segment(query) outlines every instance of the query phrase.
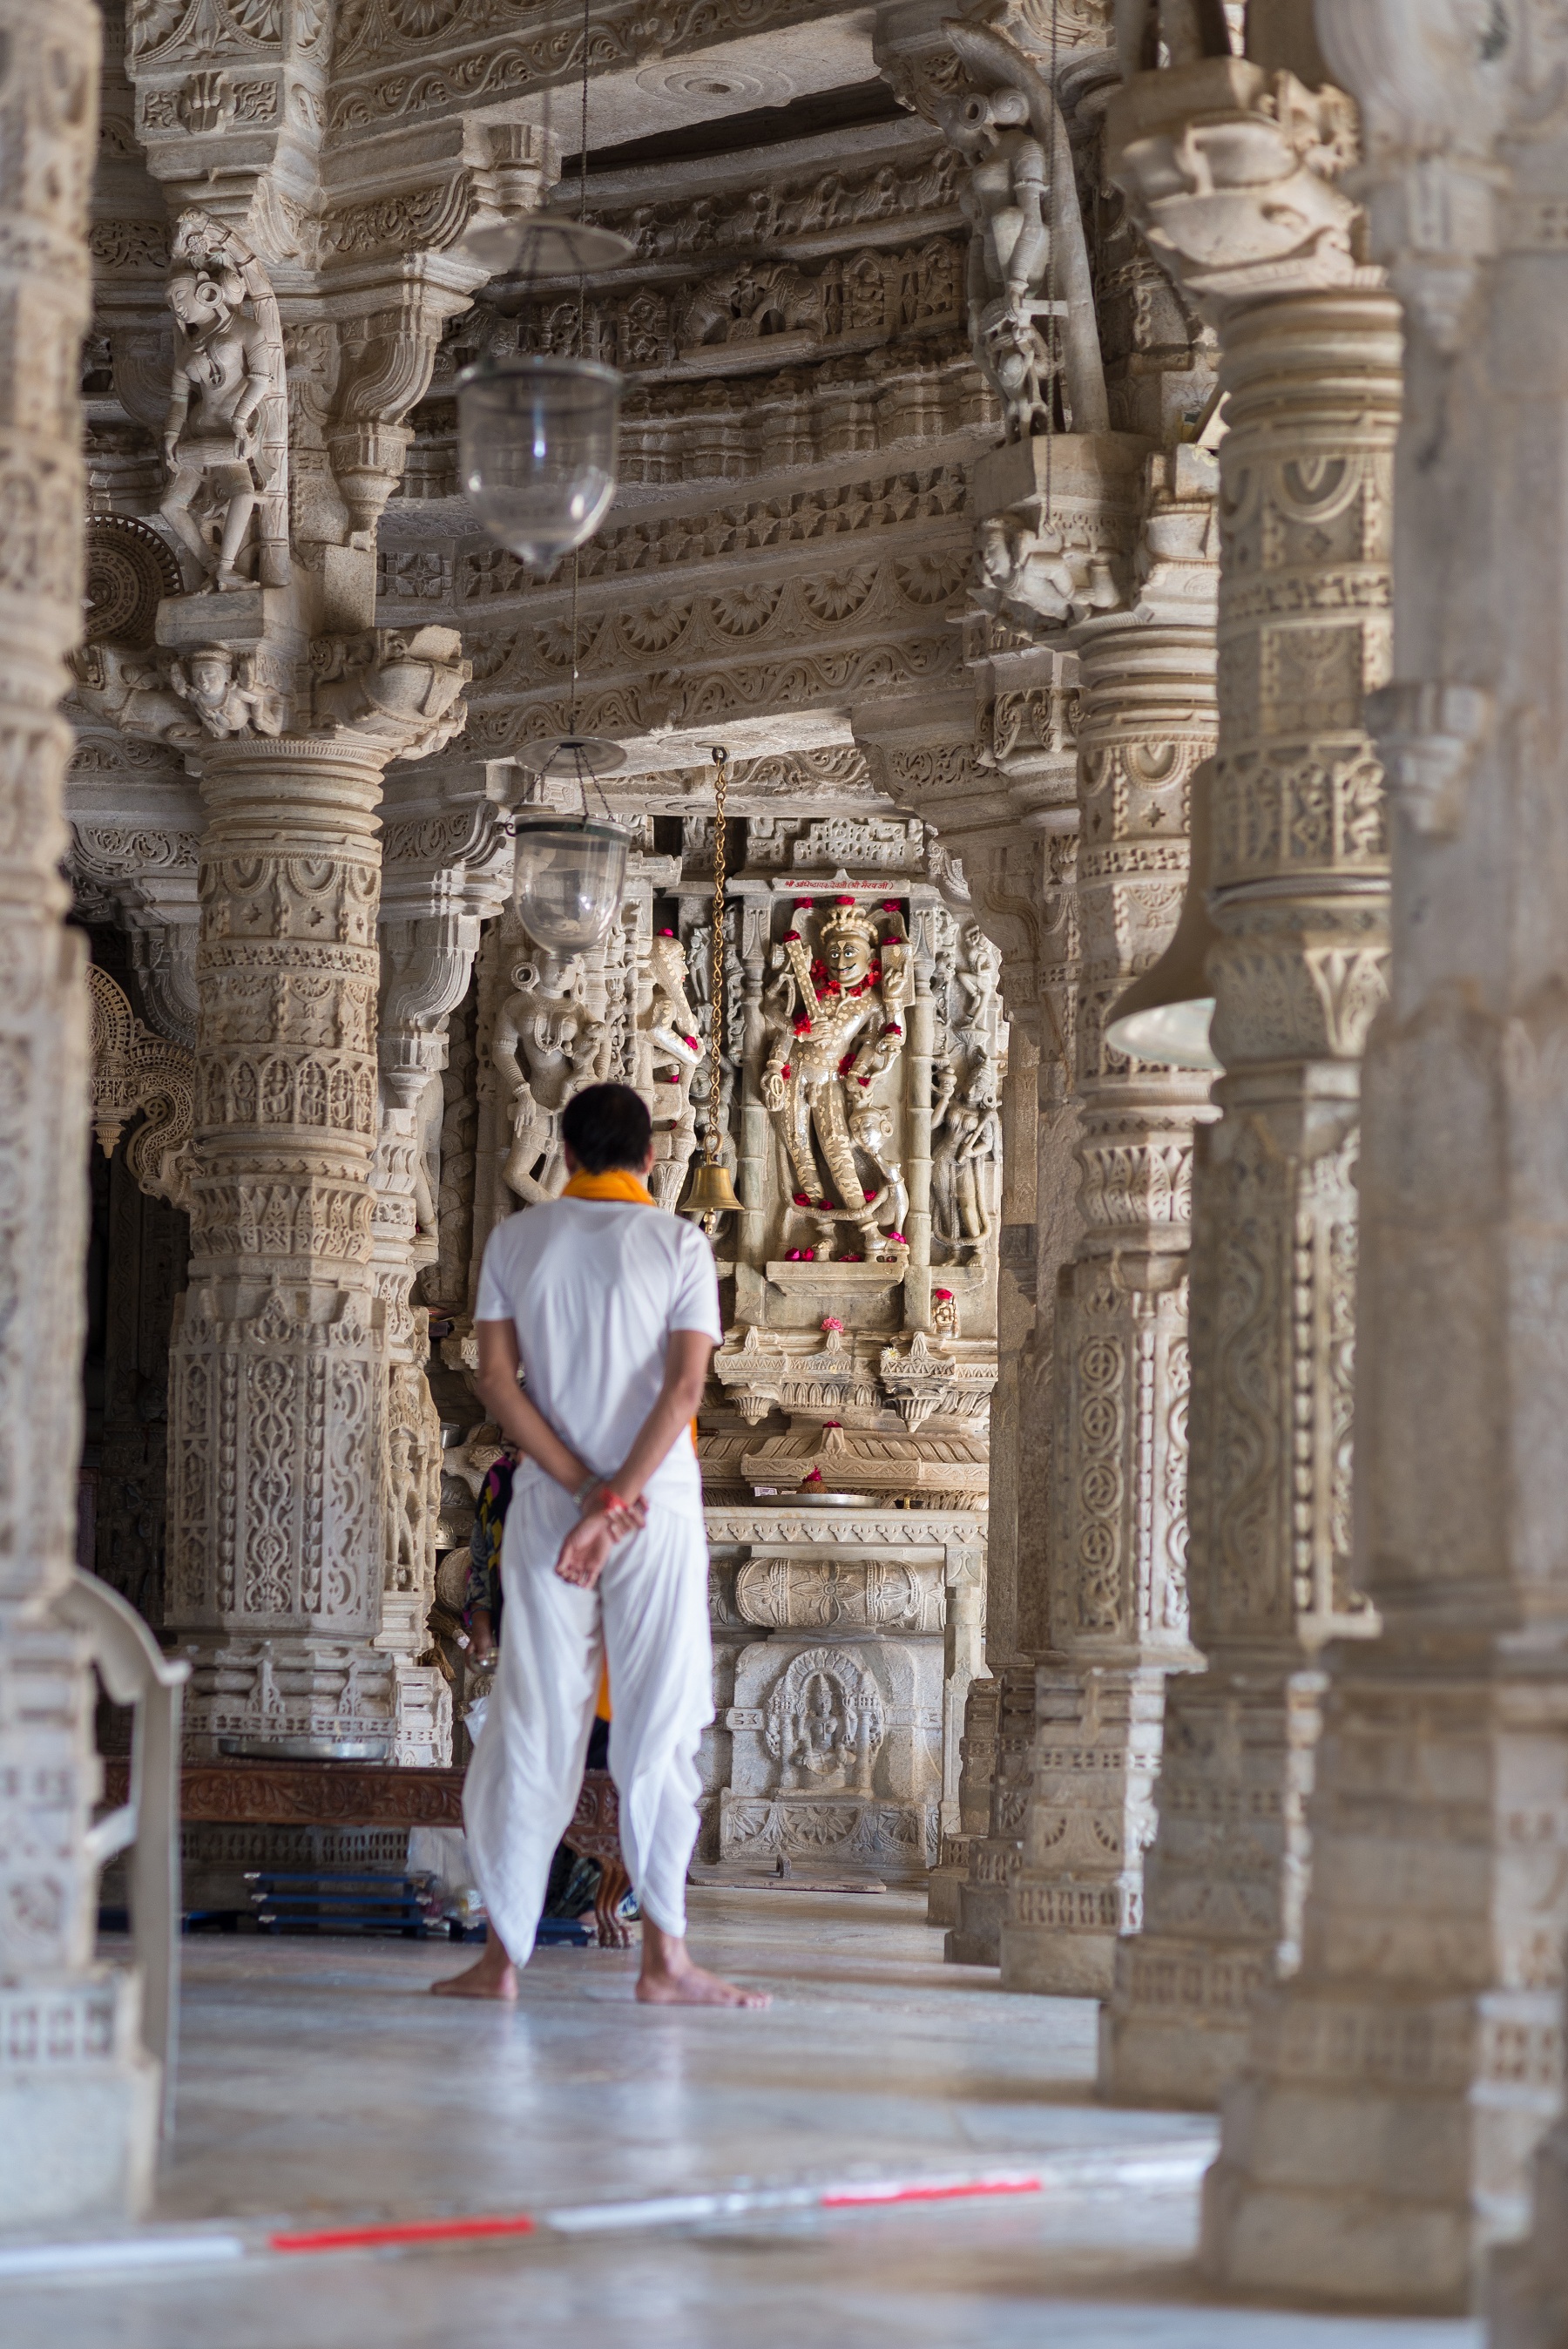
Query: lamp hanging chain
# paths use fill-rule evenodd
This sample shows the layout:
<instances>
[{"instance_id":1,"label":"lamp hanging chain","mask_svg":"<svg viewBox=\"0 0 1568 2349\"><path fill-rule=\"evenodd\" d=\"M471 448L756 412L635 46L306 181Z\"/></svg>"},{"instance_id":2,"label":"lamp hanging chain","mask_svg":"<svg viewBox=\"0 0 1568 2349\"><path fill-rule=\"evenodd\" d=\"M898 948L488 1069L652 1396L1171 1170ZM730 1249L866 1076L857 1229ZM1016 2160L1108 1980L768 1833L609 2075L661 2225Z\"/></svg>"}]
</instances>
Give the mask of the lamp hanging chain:
<instances>
[{"instance_id":1,"label":"lamp hanging chain","mask_svg":"<svg viewBox=\"0 0 1568 2349\"><path fill-rule=\"evenodd\" d=\"M1044 521L1047 532L1052 526L1054 519L1053 481L1056 410L1061 364L1057 308L1060 158L1057 135L1059 128L1061 147L1068 147L1057 84L1059 26L1059 0L1052 0L1050 50L1050 86L1053 109L1047 230L1048 235L1047 285L1047 385L1046 419L1046 467Z\"/></svg>"},{"instance_id":2,"label":"lamp hanging chain","mask_svg":"<svg viewBox=\"0 0 1568 2349\"><path fill-rule=\"evenodd\" d=\"M574 738L578 732L578 714L580 663L579 616L580 549L573 549L570 621L572 663L571 675L571 692L568 733Z\"/></svg>"},{"instance_id":3,"label":"lamp hanging chain","mask_svg":"<svg viewBox=\"0 0 1568 2349\"><path fill-rule=\"evenodd\" d=\"M727 751L717 746L709 752L715 768L716 814L715 826L715 874L712 951L711 1021L709 1042L709 1110L704 1155L709 1166L718 1164L720 1153L721 1060L723 1040L726 892L726 822Z\"/></svg>"},{"instance_id":4,"label":"lamp hanging chain","mask_svg":"<svg viewBox=\"0 0 1568 2349\"><path fill-rule=\"evenodd\" d=\"M579 172L579 225L585 227L587 221L587 170L588 150L590 0L583 0L582 39L582 60ZM585 270L579 274L577 339L577 356L581 361L589 357L586 347L586 305L587 274Z\"/></svg>"}]
</instances>

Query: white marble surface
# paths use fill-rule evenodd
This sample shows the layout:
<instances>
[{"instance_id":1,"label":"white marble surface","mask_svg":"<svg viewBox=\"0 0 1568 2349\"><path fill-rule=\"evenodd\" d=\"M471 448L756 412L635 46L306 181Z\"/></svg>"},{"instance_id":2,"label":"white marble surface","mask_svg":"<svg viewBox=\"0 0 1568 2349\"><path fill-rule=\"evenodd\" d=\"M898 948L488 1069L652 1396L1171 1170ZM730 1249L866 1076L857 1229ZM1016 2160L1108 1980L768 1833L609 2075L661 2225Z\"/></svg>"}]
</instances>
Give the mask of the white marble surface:
<instances>
[{"instance_id":1,"label":"white marble surface","mask_svg":"<svg viewBox=\"0 0 1568 2349\"><path fill-rule=\"evenodd\" d=\"M1093 2104L1094 2005L1002 1995L993 1971L945 1967L914 1899L701 1890L692 1896L697 1951L776 1992L764 2015L645 2013L631 2002L632 1961L600 1952L549 1951L532 1965L516 2012L438 2004L424 1988L452 1959L437 1949L297 1941L190 1942L180 2133L160 2199L160 2220L284 2218L306 2225L622 2199L690 2187L965 2169L1081 2149L1212 2142L1209 2118L1103 2108ZM649 2349L847 2349L893 2342L919 2349L1480 2349L1479 2326L1293 2315L1207 2305L1187 2266L1197 2220L1192 2192L1117 2190L880 2213L755 2220L680 2236L341 2257L212 2272L5 2290L5 2349L417 2349L449 2340L485 2349L569 2337L583 2349L635 2337Z\"/></svg>"}]
</instances>

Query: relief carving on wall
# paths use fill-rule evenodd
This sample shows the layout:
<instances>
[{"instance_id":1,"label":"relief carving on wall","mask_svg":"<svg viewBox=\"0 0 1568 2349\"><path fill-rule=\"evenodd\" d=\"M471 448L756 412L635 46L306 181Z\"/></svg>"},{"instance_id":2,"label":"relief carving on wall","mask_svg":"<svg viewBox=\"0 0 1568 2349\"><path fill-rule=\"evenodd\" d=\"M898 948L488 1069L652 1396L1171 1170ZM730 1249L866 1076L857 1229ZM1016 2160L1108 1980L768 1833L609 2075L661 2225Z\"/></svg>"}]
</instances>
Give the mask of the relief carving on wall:
<instances>
[{"instance_id":1,"label":"relief carving on wall","mask_svg":"<svg viewBox=\"0 0 1568 2349\"><path fill-rule=\"evenodd\" d=\"M858 1228L861 1254L870 1259L895 1253L896 1173L883 1157L888 1143L872 1089L897 1061L905 1040L902 1018L912 987L904 918L896 907L875 916L852 896L845 896L825 915L802 903L792 929L774 956L779 973L768 992L767 1015L775 1035L760 1080L761 1099L775 1121L797 1185L793 1201L817 1223L819 1257L830 1253L835 1226L850 1222ZM816 952L812 953L802 922L814 926ZM875 1171L863 1180L857 1150Z\"/></svg>"}]
</instances>

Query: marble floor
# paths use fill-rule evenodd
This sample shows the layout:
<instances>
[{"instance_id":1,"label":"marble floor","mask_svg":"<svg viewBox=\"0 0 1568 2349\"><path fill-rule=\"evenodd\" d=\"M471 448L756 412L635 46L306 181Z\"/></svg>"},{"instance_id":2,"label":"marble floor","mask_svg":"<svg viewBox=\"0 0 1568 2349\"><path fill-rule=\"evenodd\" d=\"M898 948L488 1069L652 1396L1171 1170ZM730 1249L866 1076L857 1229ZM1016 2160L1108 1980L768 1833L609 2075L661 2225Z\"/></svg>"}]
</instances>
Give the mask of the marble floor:
<instances>
[{"instance_id":1,"label":"marble floor","mask_svg":"<svg viewBox=\"0 0 1568 2349\"><path fill-rule=\"evenodd\" d=\"M1002 1995L991 1971L946 1967L918 1899L699 1889L691 1896L696 1953L775 1994L764 2014L647 2012L632 2002L632 1958L562 1949L535 1959L516 2010L446 2004L424 1994L457 1954L428 1945L188 1940L178 2133L162 2178L160 2221L318 2226L595 2203L719 2187L976 2172L1019 2163L1045 2170L1052 2189L1018 2200L747 2217L668 2232L238 2262L223 2269L4 2285L0 2333L12 2349L521 2349L562 2340L595 2349L632 2337L647 2349L1483 2349L1477 2324L1334 2317L1214 2305L1191 2273L1196 2170L1214 2128L1206 2117L1103 2109L1093 2102L1093 2004Z\"/></svg>"}]
</instances>

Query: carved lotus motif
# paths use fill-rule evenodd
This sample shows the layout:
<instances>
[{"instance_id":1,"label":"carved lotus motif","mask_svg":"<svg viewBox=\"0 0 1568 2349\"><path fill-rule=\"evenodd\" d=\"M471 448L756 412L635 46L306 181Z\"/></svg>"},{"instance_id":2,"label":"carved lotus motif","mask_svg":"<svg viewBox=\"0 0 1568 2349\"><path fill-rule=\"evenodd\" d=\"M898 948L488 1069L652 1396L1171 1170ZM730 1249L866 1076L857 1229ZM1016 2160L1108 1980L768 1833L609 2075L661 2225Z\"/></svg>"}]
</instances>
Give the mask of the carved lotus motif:
<instances>
[{"instance_id":1,"label":"carved lotus motif","mask_svg":"<svg viewBox=\"0 0 1568 2349\"><path fill-rule=\"evenodd\" d=\"M824 624L842 620L854 615L865 605L875 588L877 574L868 566L860 566L838 572L825 573L802 584L801 596L812 616Z\"/></svg>"},{"instance_id":2,"label":"carved lotus motif","mask_svg":"<svg viewBox=\"0 0 1568 2349\"><path fill-rule=\"evenodd\" d=\"M745 584L719 591L713 598L712 614L715 626L726 635L745 638L756 633L770 620L778 607L781 591L779 587Z\"/></svg>"},{"instance_id":3,"label":"carved lotus motif","mask_svg":"<svg viewBox=\"0 0 1568 2349\"><path fill-rule=\"evenodd\" d=\"M687 628L691 616L690 606L661 605L623 615L618 623L620 636L628 648L645 654L661 653L673 646Z\"/></svg>"},{"instance_id":4,"label":"carved lotus motif","mask_svg":"<svg viewBox=\"0 0 1568 2349\"><path fill-rule=\"evenodd\" d=\"M952 551L933 554L923 554L895 564L896 574L902 593L912 602L923 606L931 606L944 602L964 585L969 570L968 551L961 553Z\"/></svg>"}]
</instances>

